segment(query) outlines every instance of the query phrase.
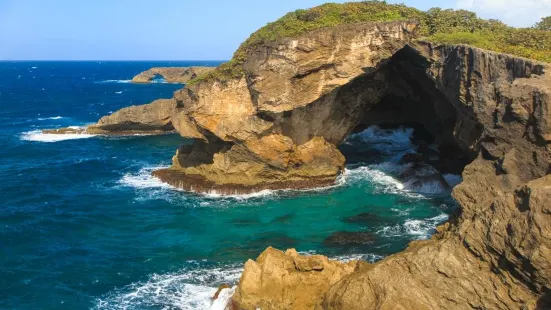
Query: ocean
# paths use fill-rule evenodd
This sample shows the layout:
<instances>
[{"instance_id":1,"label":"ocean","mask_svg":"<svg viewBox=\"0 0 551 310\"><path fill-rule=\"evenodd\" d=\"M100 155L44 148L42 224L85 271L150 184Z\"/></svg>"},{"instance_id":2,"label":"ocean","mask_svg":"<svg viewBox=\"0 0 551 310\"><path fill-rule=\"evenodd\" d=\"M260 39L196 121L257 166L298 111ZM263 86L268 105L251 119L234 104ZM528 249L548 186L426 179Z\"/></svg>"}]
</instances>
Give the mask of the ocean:
<instances>
[{"instance_id":1,"label":"ocean","mask_svg":"<svg viewBox=\"0 0 551 310\"><path fill-rule=\"evenodd\" d=\"M349 137L342 148L348 159L346 171L332 187L306 191L265 191L251 195L228 197L212 193L201 195L176 190L152 177L151 170L169 166L177 146L192 142L177 135L118 137L103 137L88 135L44 135L40 129L85 125L96 122L98 118L126 106L144 104L160 98L170 98L182 85L164 83L161 79L151 84L131 84L130 79L141 71L157 66L217 65L221 62L0 62L0 250L0 309L220 309L231 294L230 289L213 305L211 298L221 284L236 285L246 259L257 257L268 245L283 249L294 248L303 253L318 253L343 261L358 259L374 262L404 249L410 241L429 238L437 225L447 220L456 207L449 190L426 186L421 194L408 191L396 177L401 156L415 148L410 141L413 128L388 129L373 127ZM371 232L375 238L373 245L335 246L323 241L332 233L343 232ZM458 183L459 176L447 175L449 183Z\"/></svg>"}]
</instances>

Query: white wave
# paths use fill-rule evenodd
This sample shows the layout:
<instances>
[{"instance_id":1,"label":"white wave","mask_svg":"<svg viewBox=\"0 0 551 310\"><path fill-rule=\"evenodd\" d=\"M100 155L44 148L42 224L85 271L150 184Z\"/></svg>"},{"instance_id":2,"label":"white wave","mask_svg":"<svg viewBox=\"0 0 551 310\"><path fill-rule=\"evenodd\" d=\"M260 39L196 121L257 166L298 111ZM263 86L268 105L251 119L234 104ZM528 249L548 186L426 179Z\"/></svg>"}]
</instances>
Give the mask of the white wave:
<instances>
[{"instance_id":1,"label":"white wave","mask_svg":"<svg viewBox=\"0 0 551 310\"><path fill-rule=\"evenodd\" d=\"M213 302L212 298L221 284L236 284L242 272L242 267L230 266L223 268L185 270L175 273L160 275L154 274L145 282L139 282L131 284L121 289L117 289L96 300L95 309L123 309L127 310L148 308L194 310L215 310L224 309L234 292L235 288L223 290L217 300Z\"/></svg>"},{"instance_id":2,"label":"white wave","mask_svg":"<svg viewBox=\"0 0 551 310\"><path fill-rule=\"evenodd\" d=\"M381 228L377 233L385 237L400 237L406 235L414 236L420 240L427 239L434 233L437 226L443 223L449 219L449 215L443 213L432 218L422 220L416 219L409 219L405 221L403 225L388 226Z\"/></svg>"},{"instance_id":3,"label":"white wave","mask_svg":"<svg viewBox=\"0 0 551 310\"><path fill-rule=\"evenodd\" d=\"M237 287L238 286L234 286L234 287L221 290L221 291L217 299L213 301L211 307L210 305L210 310L226 310L228 305L228 304L233 296Z\"/></svg>"},{"instance_id":4,"label":"white wave","mask_svg":"<svg viewBox=\"0 0 551 310\"><path fill-rule=\"evenodd\" d=\"M448 192L448 188L438 180L431 180L423 181L419 184L416 180L413 180L404 182L404 188L412 192L424 194L440 194Z\"/></svg>"},{"instance_id":5,"label":"white wave","mask_svg":"<svg viewBox=\"0 0 551 310\"><path fill-rule=\"evenodd\" d=\"M116 94L122 94L124 92L122 91L117 91Z\"/></svg>"},{"instance_id":6,"label":"white wave","mask_svg":"<svg viewBox=\"0 0 551 310\"><path fill-rule=\"evenodd\" d=\"M395 129L383 129L377 126L371 126L362 132L352 135L346 140L351 143L356 140L365 143L369 143L371 147L388 154L397 152L398 151L412 150L413 146L411 140L414 130L413 128L407 128L403 127Z\"/></svg>"},{"instance_id":7,"label":"white wave","mask_svg":"<svg viewBox=\"0 0 551 310\"><path fill-rule=\"evenodd\" d=\"M20 137L21 140L37 142L42 142L49 143L77 139L83 139L95 137L96 135L82 133L80 134L46 134L39 130L34 130L28 132L22 133Z\"/></svg>"},{"instance_id":8,"label":"white wave","mask_svg":"<svg viewBox=\"0 0 551 310\"><path fill-rule=\"evenodd\" d=\"M361 260L373 263L382 259L386 256L381 255L369 253L361 253L359 254L350 254L334 256L329 256L328 259L347 263L353 261ZM321 254L313 250L307 251L297 251L301 255L308 256ZM323 252L321 255L325 255Z\"/></svg>"},{"instance_id":9,"label":"white wave","mask_svg":"<svg viewBox=\"0 0 551 310\"><path fill-rule=\"evenodd\" d=\"M39 67L34 66L30 68L34 69L37 69Z\"/></svg>"},{"instance_id":10,"label":"white wave","mask_svg":"<svg viewBox=\"0 0 551 310\"><path fill-rule=\"evenodd\" d=\"M218 191L213 190L206 193L204 193L200 194L208 198L232 198L236 200L247 200L255 198L268 197L276 195L278 191L272 190L264 190L248 194L223 194L216 192ZM279 192L280 192L284 190L280 190Z\"/></svg>"},{"instance_id":11,"label":"white wave","mask_svg":"<svg viewBox=\"0 0 551 310\"><path fill-rule=\"evenodd\" d=\"M54 116L56 117L39 118L36 119L41 121L45 120L55 120L62 119L65 117L59 116Z\"/></svg>"},{"instance_id":12,"label":"white wave","mask_svg":"<svg viewBox=\"0 0 551 310\"><path fill-rule=\"evenodd\" d=\"M165 169L169 166L154 166L152 167L145 167L141 169L136 173L129 173L125 174L119 182L120 185L132 187L139 189L164 188L168 188L175 189L175 188L155 177L151 174L154 170Z\"/></svg>"},{"instance_id":13,"label":"white wave","mask_svg":"<svg viewBox=\"0 0 551 310\"><path fill-rule=\"evenodd\" d=\"M99 81L95 83L102 84L113 84L111 83L120 84L127 84L132 82L132 80L105 80L103 81Z\"/></svg>"},{"instance_id":14,"label":"white wave","mask_svg":"<svg viewBox=\"0 0 551 310\"><path fill-rule=\"evenodd\" d=\"M447 174L443 175L444 178L448 184L449 186L453 188L458 185L463 181L461 175Z\"/></svg>"},{"instance_id":15,"label":"white wave","mask_svg":"<svg viewBox=\"0 0 551 310\"><path fill-rule=\"evenodd\" d=\"M359 260L366 261L372 263L376 262L383 259L385 257L377 254L368 253L364 253L366 254L354 254L344 255L340 256L330 257L330 259L335 260L346 263L351 261L355 261Z\"/></svg>"},{"instance_id":16,"label":"white wave","mask_svg":"<svg viewBox=\"0 0 551 310\"><path fill-rule=\"evenodd\" d=\"M345 169L345 172L341 175L337 181L340 184L345 184L349 185L358 184L362 184L368 182L374 186L377 192L388 194L395 194L405 196L412 198L425 198L421 195L416 193L410 192L406 190L404 184L392 176L388 171L395 169L399 169L399 167L391 163L387 163L389 164L366 166L364 166L353 169Z\"/></svg>"}]
</instances>

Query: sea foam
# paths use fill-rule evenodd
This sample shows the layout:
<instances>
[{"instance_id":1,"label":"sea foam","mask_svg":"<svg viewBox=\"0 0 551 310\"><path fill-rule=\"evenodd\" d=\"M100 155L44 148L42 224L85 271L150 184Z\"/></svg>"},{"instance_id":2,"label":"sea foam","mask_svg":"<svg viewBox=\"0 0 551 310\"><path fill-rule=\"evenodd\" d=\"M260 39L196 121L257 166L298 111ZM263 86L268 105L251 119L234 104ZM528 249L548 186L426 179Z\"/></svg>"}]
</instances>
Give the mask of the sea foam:
<instances>
[{"instance_id":1,"label":"sea foam","mask_svg":"<svg viewBox=\"0 0 551 310\"><path fill-rule=\"evenodd\" d=\"M52 117L42 118L38 118L36 119L40 121L49 120L55 120L62 119L65 117L59 116L56 116Z\"/></svg>"},{"instance_id":2,"label":"sea foam","mask_svg":"<svg viewBox=\"0 0 551 310\"><path fill-rule=\"evenodd\" d=\"M96 306L92 309L123 309L127 310L148 308L194 310L220 310L225 309L234 292L235 288L223 290L217 300L213 302L212 298L221 284L236 284L243 270L241 266L234 265L220 268L201 268L193 270L185 269L179 272L160 275L156 274L151 275L147 281L133 283L121 289L116 289L96 300Z\"/></svg>"},{"instance_id":3,"label":"sea foam","mask_svg":"<svg viewBox=\"0 0 551 310\"><path fill-rule=\"evenodd\" d=\"M103 80L105 81L101 81L95 82L98 84L128 84L132 82L132 80Z\"/></svg>"},{"instance_id":4,"label":"sea foam","mask_svg":"<svg viewBox=\"0 0 551 310\"><path fill-rule=\"evenodd\" d=\"M443 223L449 219L449 215L443 213L435 217L421 220L422 219L408 219L402 224L392 226L388 226L384 227L376 233L385 237L401 237L405 235L409 235L414 237L419 240L428 239L434 233L437 226Z\"/></svg>"},{"instance_id":5,"label":"sea foam","mask_svg":"<svg viewBox=\"0 0 551 310\"><path fill-rule=\"evenodd\" d=\"M124 175L118 183L124 186L133 187L139 189L145 189L160 188L175 189L175 188L157 178L152 175L152 172L156 170L169 168L167 166L149 166L141 169L135 173L128 173Z\"/></svg>"},{"instance_id":6,"label":"sea foam","mask_svg":"<svg viewBox=\"0 0 551 310\"><path fill-rule=\"evenodd\" d=\"M80 134L48 134L44 133L40 130L35 130L27 132L21 134L20 139L25 141L42 142L49 143L63 141L67 140L82 139L91 138L97 136L95 135L82 133Z\"/></svg>"}]
</instances>

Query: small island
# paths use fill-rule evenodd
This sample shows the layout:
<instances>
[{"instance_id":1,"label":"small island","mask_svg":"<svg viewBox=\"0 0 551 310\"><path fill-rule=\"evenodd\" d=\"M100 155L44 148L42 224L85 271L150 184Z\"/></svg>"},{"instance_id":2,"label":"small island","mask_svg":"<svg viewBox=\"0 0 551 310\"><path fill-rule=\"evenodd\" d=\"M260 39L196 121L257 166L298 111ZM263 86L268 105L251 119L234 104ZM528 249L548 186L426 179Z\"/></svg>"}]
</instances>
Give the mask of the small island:
<instances>
[{"instance_id":1,"label":"small island","mask_svg":"<svg viewBox=\"0 0 551 310\"><path fill-rule=\"evenodd\" d=\"M157 77L163 78L166 82L171 83L179 83L184 84L200 75L204 74L216 68L214 67L204 67L194 66L192 67L155 67L148 70L142 72L134 77L132 80L133 83L151 83Z\"/></svg>"}]
</instances>

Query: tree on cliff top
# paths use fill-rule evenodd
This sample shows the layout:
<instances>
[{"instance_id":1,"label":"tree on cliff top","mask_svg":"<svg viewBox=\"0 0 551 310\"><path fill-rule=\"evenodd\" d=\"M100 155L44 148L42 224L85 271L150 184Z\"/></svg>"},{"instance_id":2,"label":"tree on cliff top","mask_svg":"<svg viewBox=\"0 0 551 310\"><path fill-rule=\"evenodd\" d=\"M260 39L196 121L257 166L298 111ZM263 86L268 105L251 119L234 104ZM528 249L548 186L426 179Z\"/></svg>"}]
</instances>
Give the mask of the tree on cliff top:
<instances>
[{"instance_id":1,"label":"tree on cliff top","mask_svg":"<svg viewBox=\"0 0 551 310\"><path fill-rule=\"evenodd\" d=\"M541 21L535 24L534 28L541 30L547 30L551 31L551 16L547 16L549 17L543 17Z\"/></svg>"}]
</instances>

